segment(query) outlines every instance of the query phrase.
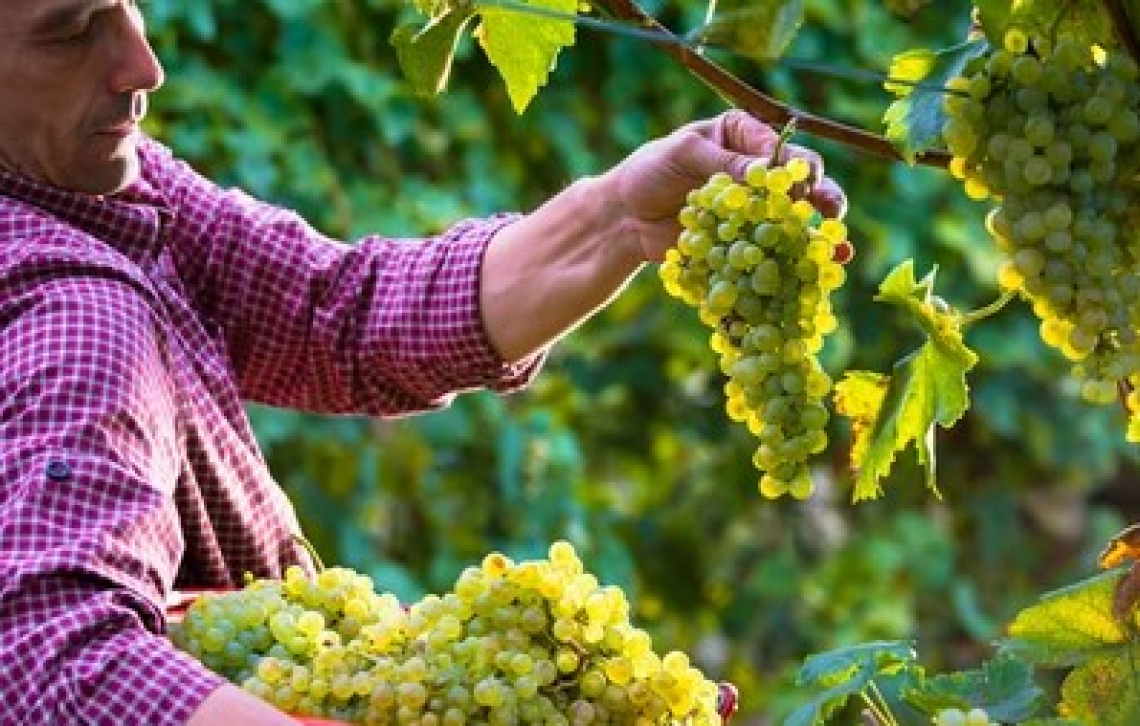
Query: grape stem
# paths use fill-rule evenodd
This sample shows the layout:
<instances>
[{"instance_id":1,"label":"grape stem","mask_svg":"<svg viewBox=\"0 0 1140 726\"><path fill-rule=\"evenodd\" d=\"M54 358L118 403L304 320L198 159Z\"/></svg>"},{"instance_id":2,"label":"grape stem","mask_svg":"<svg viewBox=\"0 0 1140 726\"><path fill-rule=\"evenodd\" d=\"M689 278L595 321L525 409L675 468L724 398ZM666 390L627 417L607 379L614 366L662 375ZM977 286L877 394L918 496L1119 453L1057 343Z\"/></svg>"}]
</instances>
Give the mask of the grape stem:
<instances>
[{"instance_id":1,"label":"grape stem","mask_svg":"<svg viewBox=\"0 0 1140 726\"><path fill-rule=\"evenodd\" d=\"M734 105L750 113L766 123L782 126L793 120L806 133L831 140L875 156L902 162L903 157L891 142L882 136L837 121L798 110L761 92L683 42L648 13L634 0L596 0L595 5L613 17L631 23L644 30L647 41L675 59L702 81ZM951 157L946 151L926 151L915 155L915 163L946 169Z\"/></svg>"},{"instance_id":2,"label":"grape stem","mask_svg":"<svg viewBox=\"0 0 1140 726\"><path fill-rule=\"evenodd\" d=\"M871 709L867 708L861 712L861 717L865 726L883 726L882 722L877 718L875 714Z\"/></svg>"},{"instance_id":3,"label":"grape stem","mask_svg":"<svg viewBox=\"0 0 1140 726\"><path fill-rule=\"evenodd\" d=\"M962 315L960 319L960 324L964 327L971 325L981 320L996 314L1015 298L1017 293L1013 291L1004 291L997 300L983 307Z\"/></svg>"},{"instance_id":4,"label":"grape stem","mask_svg":"<svg viewBox=\"0 0 1140 726\"><path fill-rule=\"evenodd\" d=\"M317 572L319 573L325 570L324 562L312 544L307 538L300 534L294 533L291 538L298 544L303 547L312 559Z\"/></svg>"},{"instance_id":5,"label":"grape stem","mask_svg":"<svg viewBox=\"0 0 1140 726\"><path fill-rule=\"evenodd\" d=\"M1133 60L1140 64L1140 41L1127 10L1121 0L1104 0L1104 6L1112 20L1116 35Z\"/></svg>"},{"instance_id":6,"label":"grape stem","mask_svg":"<svg viewBox=\"0 0 1140 726\"><path fill-rule=\"evenodd\" d=\"M789 119L780 132L770 160L770 165L773 166L780 164L780 156L786 144L794 134L796 129L796 118Z\"/></svg>"},{"instance_id":7,"label":"grape stem","mask_svg":"<svg viewBox=\"0 0 1140 726\"><path fill-rule=\"evenodd\" d=\"M873 679L868 684L869 695L866 690L862 694L863 699L867 706L863 715L869 715L874 719L873 726L899 726L890 709L881 691Z\"/></svg>"}]
</instances>

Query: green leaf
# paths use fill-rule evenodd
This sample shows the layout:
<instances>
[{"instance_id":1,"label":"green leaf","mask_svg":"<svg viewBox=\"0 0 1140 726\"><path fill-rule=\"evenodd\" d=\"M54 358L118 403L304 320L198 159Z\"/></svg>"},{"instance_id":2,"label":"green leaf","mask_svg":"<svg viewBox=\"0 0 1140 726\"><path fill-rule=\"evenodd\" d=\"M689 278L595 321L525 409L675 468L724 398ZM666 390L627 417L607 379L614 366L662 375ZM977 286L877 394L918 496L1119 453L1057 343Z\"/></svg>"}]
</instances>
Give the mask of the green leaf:
<instances>
[{"instance_id":1,"label":"green leaf","mask_svg":"<svg viewBox=\"0 0 1140 726\"><path fill-rule=\"evenodd\" d=\"M1095 726L1134 726L1140 722L1140 672L1137 665L1140 660L1140 647L1131 642L1126 649L1096 655L1070 673L1064 680L1061 690L1062 699L1058 708L1061 713L1076 718L1080 723Z\"/></svg>"},{"instance_id":2,"label":"green leaf","mask_svg":"<svg viewBox=\"0 0 1140 726\"><path fill-rule=\"evenodd\" d=\"M942 708L981 708L987 711L992 719L999 722L1021 722L1033 714L1036 703L1043 693L1033 680L1032 669L1025 663L1006 654L1000 654L996 659L984 663L980 669L939 675L926 679L921 685L905 694L906 700L931 714Z\"/></svg>"},{"instance_id":3,"label":"green leaf","mask_svg":"<svg viewBox=\"0 0 1140 726\"><path fill-rule=\"evenodd\" d=\"M1092 577L1065 588L1042 596L1039 602L1021 611L1008 628L1008 637L1002 642L1002 649L1025 661L1041 665L1060 667L1078 664L1095 655L1122 650L1131 638L1124 624L1114 618L1112 605L1115 586L1120 577L1120 571L1113 571Z\"/></svg>"},{"instance_id":4,"label":"green leaf","mask_svg":"<svg viewBox=\"0 0 1140 726\"><path fill-rule=\"evenodd\" d=\"M912 441L916 447L919 464L926 469L926 484L937 496L934 424L948 428L958 421L970 405L965 375L977 363L977 355L963 343L960 319L952 310L939 308L933 301L934 271L920 282L915 280L912 261L908 260L891 272L881 284L877 300L898 306L909 312L928 337L928 343L897 363L890 377L864 372L849 373L835 387L835 404L837 411L853 420L852 466L857 471L853 500L860 501L881 495L880 481L889 474L897 452L905 450Z\"/></svg>"},{"instance_id":5,"label":"green leaf","mask_svg":"<svg viewBox=\"0 0 1140 726\"><path fill-rule=\"evenodd\" d=\"M760 62L776 60L782 55L802 25L804 18L804 0L780 0L758 3L754 0L720 0L716 5L716 11L706 24L689 33L689 41L696 45L708 45L732 51L737 54Z\"/></svg>"},{"instance_id":6,"label":"green leaf","mask_svg":"<svg viewBox=\"0 0 1140 726\"><path fill-rule=\"evenodd\" d=\"M1063 2L1052 0L978 0L974 3L978 10L980 23L987 37L1000 46L1005 33L1013 25L1029 32L1052 37L1056 28L1063 27L1065 33L1074 36L1078 42L1108 44L1114 43L1111 19L1104 11L1102 0L1067 0Z\"/></svg>"},{"instance_id":7,"label":"green leaf","mask_svg":"<svg viewBox=\"0 0 1140 726\"><path fill-rule=\"evenodd\" d=\"M433 96L443 91L447 83L457 45L465 26L474 13L469 9L452 9L433 19L421 29L408 25L399 26L393 31L390 41L395 48L400 66L414 93L421 96Z\"/></svg>"},{"instance_id":8,"label":"green leaf","mask_svg":"<svg viewBox=\"0 0 1140 726\"><path fill-rule=\"evenodd\" d=\"M899 54L893 59L889 73L890 79L884 86L899 97L885 111L886 137L893 142L907 161L913 164L916 154L942 145L941 132L946 119L943 107L943 89L949 80L960 75L966 64L986 50L987 44L979 39L935 52L923 49L910 50Z\"/></svg>"},{"instance_id":9,"label":"green leaf","mask_svg":"<svg viewBox=\"0 0 1140 726\"><path fill-rule=\"evenodd\" d=\"M491 63L497 68L506 85L514 109L521 114L546 81L561 49L575 43L575 28L572 19L545 16L512 9L497 4L477 5L481 22L476 31L476 37ZM521 4L567 14L575 14L577 7L577 0L532 0Z\"/></svg>"},{"instance_id":10,"label":"green leaf","mask_svg":"<svg viewBox=\"0 0 1140 726\"><path fill-rule=\"evenodd\" d=\"M782 722L784 726L809 726L822 723L825 718L843 705L849 697L863 691L877 674L896 671L900 668L914 668L917 656L911 643L900 641L876 641L842 648L811 656L806 659L797 676L797 685L823 687L824 690L796 709Z\"/></svg>"},{"instance_id":11,"label":"green leaf","mask_svg":"<svg viewBox=\"0 0 1140 726\"><path fill-rule=\"evenodd\" d=\"M933 290L936 267L920 283L914 279L913 260L906 260L892 271L881 284L876 300L901 307L911 315L943 355L959 363L967 369L972 368L977 363L977 355L964 345L960 321L956 313L949 309L939 309L934 300Z\"/></svg>"}]
</instances>

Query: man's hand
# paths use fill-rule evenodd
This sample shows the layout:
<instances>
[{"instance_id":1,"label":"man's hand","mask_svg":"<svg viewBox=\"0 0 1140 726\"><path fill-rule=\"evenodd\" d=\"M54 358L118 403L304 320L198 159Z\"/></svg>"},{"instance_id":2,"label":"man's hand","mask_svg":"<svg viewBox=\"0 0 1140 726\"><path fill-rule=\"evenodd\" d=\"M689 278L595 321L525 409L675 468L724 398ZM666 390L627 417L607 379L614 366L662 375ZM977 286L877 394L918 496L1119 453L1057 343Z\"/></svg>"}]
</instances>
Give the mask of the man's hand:
<instances>
[{"instance_id":1,"label":"man's hand","mask_svg":"<svg viewBox=\"0 0 1140 726\"><path fill-rule=\"evenodd\" d=\"M734 109L711 119L695 122L643 146L601 178L612 191L614 200L621 205L627 239L638 246L638 258L647 261L660 261L666 251L676 240L681 228L676 219L689 191L701 185L715 172L726 172L738 179L742 179L749 164L758 159L770 159L778 141L778 133L746 112ZM781 150L779 163L797 156L808 161L812 170L805 196L825 217L842 217L846 210L846 199L840 187L824 174L822 158L816 152L794 145L785 145Z\"/></svg>"},{"instance_id":2,"label":"man's hand","mask_svg":"<svg viewBox=\"0 0 1140 726\"><path fill-rule=\"evenodd\" d=\"M186 725L189 726L299 726L300 722L282 713L263 701L231 684L224 684L215 690L199 707Z\"/></svg>"}]
</instances>

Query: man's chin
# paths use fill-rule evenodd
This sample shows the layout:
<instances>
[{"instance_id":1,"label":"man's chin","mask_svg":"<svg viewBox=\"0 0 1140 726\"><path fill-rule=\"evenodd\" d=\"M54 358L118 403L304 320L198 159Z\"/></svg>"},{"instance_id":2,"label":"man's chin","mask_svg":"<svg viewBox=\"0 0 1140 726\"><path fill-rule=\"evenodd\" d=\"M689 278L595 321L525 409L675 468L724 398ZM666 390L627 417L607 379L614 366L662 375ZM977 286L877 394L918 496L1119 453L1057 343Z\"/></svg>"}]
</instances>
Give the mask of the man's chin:
<instances>
[{"instance_id":1,"label":"man's chin","mask_svg":"<svg viewBox=\"0 0 1140 726\"><path fill-rule=\"evenodd\" d=\"M67 187L73 191L94 196L109 196L119 193L135 182L139 178L140 166L137 150L132 147L130 151L116 156L99 164L85 173L76 174L74 178L69 180Z\"/></svg>"}]
</instances>

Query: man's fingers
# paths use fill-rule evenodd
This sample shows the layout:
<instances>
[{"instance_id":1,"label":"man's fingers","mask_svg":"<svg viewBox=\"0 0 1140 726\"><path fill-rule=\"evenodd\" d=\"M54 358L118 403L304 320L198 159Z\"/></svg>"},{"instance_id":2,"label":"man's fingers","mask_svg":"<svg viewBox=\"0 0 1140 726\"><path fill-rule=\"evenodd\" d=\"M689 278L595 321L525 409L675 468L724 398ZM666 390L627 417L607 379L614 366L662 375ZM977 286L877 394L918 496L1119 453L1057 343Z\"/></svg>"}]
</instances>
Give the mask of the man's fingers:
<instances>
[{"instance_id":1,"label":"man's fingers","mask_svg":"<svg viewBox=\"0 0 1140 726\"><path fill-rule=\"evenodd\" d=\"M779 134L768 125L744 111L733 109L717 116L704 126L702 130L709 139L718 145L750 156L769 156L778 142Z\"/></svg>"}]
</instances>

